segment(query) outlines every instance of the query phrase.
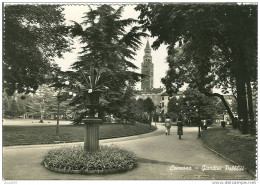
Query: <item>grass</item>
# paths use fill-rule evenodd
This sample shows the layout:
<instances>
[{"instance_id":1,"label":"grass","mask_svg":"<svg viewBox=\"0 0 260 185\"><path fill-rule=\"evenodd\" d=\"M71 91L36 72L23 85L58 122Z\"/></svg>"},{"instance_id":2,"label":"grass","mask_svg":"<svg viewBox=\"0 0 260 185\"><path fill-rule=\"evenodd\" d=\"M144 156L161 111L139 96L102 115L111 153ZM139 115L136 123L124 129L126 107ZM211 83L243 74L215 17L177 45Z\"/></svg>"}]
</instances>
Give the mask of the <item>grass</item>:
<instances>
[{"instance_id":1,"label":"grass","mask_svg":"<svg viewBox=\"0 0 260 185\"><path fill-rule=\"evenodd\" d=\"M201 138L204 143L205 144L212 149L225 156L248 169L254 171L255 173L256 169L256 139L253 137L245 137L241 135L237 131L231 130L231 128L212 128L202 132L202 136ZM237 134L231 134L231 132L234 133L234 132Z\"/></svg>"},{"instance_id":2,"label":"grass","mask_svg":"<svg viewBox=\"0 0 260 185\"><path fill-rule=\"evenodd\" d=\"M123 149L121 149L115 146L101 146L99 151L95 152L85 152L83 146L62 147L53 149L48 151L43 157L42 164L47 168L58 172L67 173L73 173L90 174L99 173L97 174L122 172L127 171L137 166L136 157L133 152Z\"/></svg>"},{"instance_id":3,"label":"grass","mask_svg":"<svg viewBox=\"0 0 260 185\"><path fill-rule=\"evenodd\" d=\"M56 139L56 126L54 125L46 126L3 126L3 134L2 138L3 142L3 146L25 145L42 144L53 144ZM100 139L105 139L123 137L128 136L137 135L150 132L156 129L153 125L150 131L150 126L146 124L136 123L135 125L123 124L108 124L100 125ZM60 125L59 130L60 141L65 142L84 142L84 133L85 129L84 125L77 126L71 125Z\"/></svg>"}]
</instances>

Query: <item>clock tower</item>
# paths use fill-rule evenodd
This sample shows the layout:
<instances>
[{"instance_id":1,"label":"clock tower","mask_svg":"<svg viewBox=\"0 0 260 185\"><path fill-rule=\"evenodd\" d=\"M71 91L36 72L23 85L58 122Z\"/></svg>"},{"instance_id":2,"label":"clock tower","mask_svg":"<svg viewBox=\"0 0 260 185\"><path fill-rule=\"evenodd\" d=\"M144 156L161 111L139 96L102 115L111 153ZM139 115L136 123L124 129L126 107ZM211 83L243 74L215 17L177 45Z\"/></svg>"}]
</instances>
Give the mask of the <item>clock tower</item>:
<instances>
[{"instance_id":1,"label":"clock tower","mask_svg":"<svg viewBox=\"0 0 260 185\"><path fill-rule=\"evenodd\" d=\"M147 75L146 78L143 79L141 83L141 89L144 90L151 90L153 87L153 83L154 67L152 62L151 49L149 42L149 40L147 40L147 42L146 46L144 50L145 54L143 58L143 62L141 68L141 73L145 75Z\"/></svg>"}]
</instances>

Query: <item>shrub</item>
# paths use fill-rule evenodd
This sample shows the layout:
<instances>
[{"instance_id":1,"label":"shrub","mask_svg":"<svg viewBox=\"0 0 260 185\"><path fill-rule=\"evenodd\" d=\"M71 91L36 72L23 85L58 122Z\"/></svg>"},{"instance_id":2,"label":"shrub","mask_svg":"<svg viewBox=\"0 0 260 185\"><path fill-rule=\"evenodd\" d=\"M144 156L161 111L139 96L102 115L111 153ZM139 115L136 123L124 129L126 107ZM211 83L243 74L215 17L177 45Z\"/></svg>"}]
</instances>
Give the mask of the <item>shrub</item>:
<instances>
[{"instance_id":1,"label":"shrub","mask_svg":"<svg viewBox=\"0 0 260 185\"><path fill-rule=\"evenodd\" d=\"M100 146L100 151L96 152L89 153L85 152L83 146L64 147L53 149L47 152L43 158L42 162L45 167L49 169L57 172L68 173L75 173L90 174L97 173L99 174L104 173L108 173L123 172L131 169L137 166L136 158L133 152L127 150L121 149L113 145L109 146Z\"/></svg>"}]
</instances>

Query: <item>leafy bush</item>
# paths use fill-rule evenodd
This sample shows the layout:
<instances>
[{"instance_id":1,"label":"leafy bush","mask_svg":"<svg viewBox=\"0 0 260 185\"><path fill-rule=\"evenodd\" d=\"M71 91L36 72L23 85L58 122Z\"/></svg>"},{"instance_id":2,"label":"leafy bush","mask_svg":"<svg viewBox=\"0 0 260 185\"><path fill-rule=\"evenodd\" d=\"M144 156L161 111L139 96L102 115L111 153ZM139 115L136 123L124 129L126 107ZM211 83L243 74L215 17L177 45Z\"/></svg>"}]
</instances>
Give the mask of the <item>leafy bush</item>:
<instances>
[{"instance_id":1,"label":"leafy bush","mask_svg":"<svg viewBox=\"0 0 260 185\"><path fill-rule=\"evenodd\" d=\"M121 172L129 170L137 166L136 158L133 152L127 150L121 149L115 146L111 145L112 146L100 146L100 151L96 152L89 153L85 152L83 146L64 147L53 149L47 152L43 158L42 162L45 167L52 170L59 172L68 173L82 173L86 174L99 173L110 173Z\"/></svg>"}]
</instances>

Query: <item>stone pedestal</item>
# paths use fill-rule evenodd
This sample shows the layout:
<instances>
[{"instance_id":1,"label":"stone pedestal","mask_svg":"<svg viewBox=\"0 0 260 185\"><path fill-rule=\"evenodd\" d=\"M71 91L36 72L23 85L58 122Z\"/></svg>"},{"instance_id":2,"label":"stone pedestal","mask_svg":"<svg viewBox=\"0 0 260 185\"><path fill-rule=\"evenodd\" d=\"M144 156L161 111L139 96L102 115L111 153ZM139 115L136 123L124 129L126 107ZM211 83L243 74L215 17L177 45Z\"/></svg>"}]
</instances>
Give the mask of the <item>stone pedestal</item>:
<instances>
[{"instance_id":1,"label":"stone pedestal","mask_svg":"<svg viewBox=\"0 0 260 185\"><path fill-rule=\"evenodd\" d=\"M86 118L88 119L83 119L83 123L85 124L84 144L84 150L87 152L95 152L99 150L99 124L100 124L102 120L97 118Z\"/></svg>"}]
</instances>

